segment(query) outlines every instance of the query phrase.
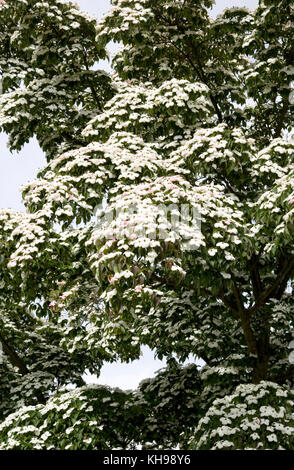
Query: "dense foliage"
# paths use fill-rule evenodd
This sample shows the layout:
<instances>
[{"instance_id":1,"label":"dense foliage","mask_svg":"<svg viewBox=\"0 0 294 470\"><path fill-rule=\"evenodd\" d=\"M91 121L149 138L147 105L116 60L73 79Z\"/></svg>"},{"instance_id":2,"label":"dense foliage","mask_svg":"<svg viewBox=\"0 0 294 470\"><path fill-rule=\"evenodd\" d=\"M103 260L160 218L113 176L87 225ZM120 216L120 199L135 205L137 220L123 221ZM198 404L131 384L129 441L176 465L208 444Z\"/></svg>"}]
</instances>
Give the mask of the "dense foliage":
<instances>
[{"instance_id":1,"label":"dense foliage","mask_svg":"<svg viewBox=\"0 0 294 470\"><path fill-rule=\"evenodd\" d=\"M10 150L18 150L35 135L47 159L47 166L22 190L26 213L0 210L0 339L4 353L0 378L0 449L96 449L173 448L178 445L184 449L294 449L293 399L294 367L289 360L289 344L293 338L293 312L292 281L294 277L293 223L294 213L294 141L291 135L294 115L292 87L294 80L294 8L289 0L260 0L256 11L235 7L214 19L209 15L213 0L112 0L113 8L99 21L84 14L75 4L61 0L3 0L0 5L0 74L4 91L0 98L0 129L8 134ZM135 392L84 384L86 370L98 376L103 363L119 360L128 362L139 358L141 345L147 345L169 365L154 378L143 381ZM107 57L106 46L112 39L122 46L113 61L113 74L99 70L99 60ZM201 365L182 365L191 354ZM174 218L165 216L170 209Z\"/></svg>"}]
</instances>

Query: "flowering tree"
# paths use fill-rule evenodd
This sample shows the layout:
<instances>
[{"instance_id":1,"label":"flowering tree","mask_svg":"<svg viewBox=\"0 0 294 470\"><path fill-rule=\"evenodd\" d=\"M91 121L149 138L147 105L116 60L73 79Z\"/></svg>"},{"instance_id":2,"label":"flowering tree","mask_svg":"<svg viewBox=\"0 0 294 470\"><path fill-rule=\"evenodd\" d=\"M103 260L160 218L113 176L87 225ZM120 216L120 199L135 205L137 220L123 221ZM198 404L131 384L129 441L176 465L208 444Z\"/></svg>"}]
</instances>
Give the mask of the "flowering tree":
<instances>
[{"instance_id":1,"label":"flowering tree","mask_svg":"<svg viewBox=\"0 0 294 470\"><path fill-rule=\"evenodd\" d=\"M184 449L294 449L293 393L294 367L289 360L289 344L293 338L292 280L294 276L293 232L294 192L291 85L294 80L294 9L288 0L261 0L253 13L244 8L231 8L213 20L209 15L213 0L113 0L113 9L99 22L80 11L76 5L60 0L4 0L0 7L0 68L3 90L0 100L0 128L9 135L9 148L18 150L34 135L45 153L49 164L22 190L26 213L0 210L0 340L4 354L0 370L0 449L97 449L172 448L178 445ZM98 375L103 362L137 360L142 345L147 345L169 364L152 379L145 379L135 392L84 384L85 370ZM110 40L122 43L113 63L114 73L110 76L95 65L107 56L106 47ZM202 360L200 365L182 365L190 355Z\"/></svg>"}]
</instances>

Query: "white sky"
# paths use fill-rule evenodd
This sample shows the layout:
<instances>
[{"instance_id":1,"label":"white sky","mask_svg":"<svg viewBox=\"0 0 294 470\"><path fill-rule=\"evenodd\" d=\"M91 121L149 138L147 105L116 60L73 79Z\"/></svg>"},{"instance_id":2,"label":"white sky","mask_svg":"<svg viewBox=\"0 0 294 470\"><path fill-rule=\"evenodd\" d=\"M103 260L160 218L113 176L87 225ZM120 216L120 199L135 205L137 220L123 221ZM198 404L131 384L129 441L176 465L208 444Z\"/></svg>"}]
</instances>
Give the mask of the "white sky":
<instances>
[{"instance_id":1,"label":"white sky","mask_svg":"<svg viewBox=\"0 0 294 470\"><path fill-rule=\"evenodd\" d=\"M28 144L18 153L11 154L6 146L8 137L0 133L0 208L11 208L22 211L23 207L21 200L20 186L25 183L35 178L37 171L45 165L45 159L37 143L34 139ZM141 380L153 376L154 372L160 368L164 367L164 363L153 358L153 353L145 347L141 359L130 364L119 364L107 365L103 367L101 375L99 378L99 383L106 384L123 388L135 388ZM100 18L104 13L108 11L110 4L110 0L76 0L82 9ZM258 0L216 0L212 14L217 15L225 8L229 8L235 6L245 6L253 10L257 6ZM108 66L104 63L100 66L104 68ZM89 382L95 379L88 376Z\"/></svg>"}]
</instances>

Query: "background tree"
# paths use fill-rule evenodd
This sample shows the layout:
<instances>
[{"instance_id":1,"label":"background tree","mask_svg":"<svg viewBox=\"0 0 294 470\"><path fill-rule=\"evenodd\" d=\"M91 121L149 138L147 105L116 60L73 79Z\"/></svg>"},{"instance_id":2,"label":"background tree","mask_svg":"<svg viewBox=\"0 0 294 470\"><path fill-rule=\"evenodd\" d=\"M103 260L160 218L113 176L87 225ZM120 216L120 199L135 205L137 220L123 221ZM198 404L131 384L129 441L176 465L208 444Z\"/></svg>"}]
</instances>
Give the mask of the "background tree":
<instances>
[{"instance_id":1,"label":"background tree","mask_svg":"<svg viewBox=\"0 0 294 470\"><path fill-rule=\"evenodd\" d=\"M10 149L19 149L31 136L36 136L49 162L34 181L22 189L27 212L1 211L0 339L5 353L1 377L1 403L0 448L106 449L135 447L213 449L293 449L293 366L289 362L289 344L293 337L292 279L294 270L293 229L294 194L291 83L294 78L293 9L289 1L263 0L253 13L242 7L228 10L214 20L209 15L212 0L113 0L113 9L99 22L87 16L71 3L55 0L49 3L32 0L5 0L0 7L1 48L0 63L4 92L0 100L0 128L10 135ZM168 368L142 384L133 392L84 385L83 376L87 369L98 375L103 361L138 359L141 345L148 345L158 356L167 358ZM173 203L175 216L182 204L201 213L201 228L190 218L174 227L164 212ZM97 70L96 63L106 56L106 46L111 39L123 44L113 63L113 76ZM190 354L203 361L204 366L181 365ZM93 215L101 203L104 211L96 224ZM153 236L165 231L165 237ZM138 209L130 215L129 207Z\"/></svg>"}]
</instances>

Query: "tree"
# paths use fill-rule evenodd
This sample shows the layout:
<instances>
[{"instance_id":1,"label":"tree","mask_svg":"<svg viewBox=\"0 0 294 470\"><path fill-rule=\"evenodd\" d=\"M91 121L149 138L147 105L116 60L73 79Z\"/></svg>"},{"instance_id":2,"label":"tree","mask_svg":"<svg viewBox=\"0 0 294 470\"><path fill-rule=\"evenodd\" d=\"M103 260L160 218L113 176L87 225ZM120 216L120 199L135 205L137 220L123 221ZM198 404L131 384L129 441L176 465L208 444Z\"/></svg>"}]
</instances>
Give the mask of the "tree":
<instances>
[{"instance_id":1,"label":"tree","mask_svg":"<svg viewBox=\"0 0 294 470\"><path fill-rule=\"evenodd\" d=\"M261 0L255 12L242 8L227 9L214 20L208 15L213 0L113 0L113 9L99 22L80 11L77 6L65 1L5 0L0 5L0 68L4 92L0 100L0 126L10 137L9 148L18 150L35 135L49 163L22 191L27 213L1 210L0 339L5 354L1 368L0 449L57 449L172 448L178 445L184 449L293 449L294 366L289 361L289 344L293 338L293 313L292 282L294 275L293 229L294 191L291 84L294 79L294 9L288 0ZM154 378L143 381L135 392L84 384L83 375L86 370L98 375L103 362L137 360L142 345L148 345L160 357L166 357L168 366ZM113 62L113 75L97 70L96 63L107 56L106 47L111 39L122 45ZM182 365L190 355L202 360L201 365Z\"/></svg>"}]
</instances>

